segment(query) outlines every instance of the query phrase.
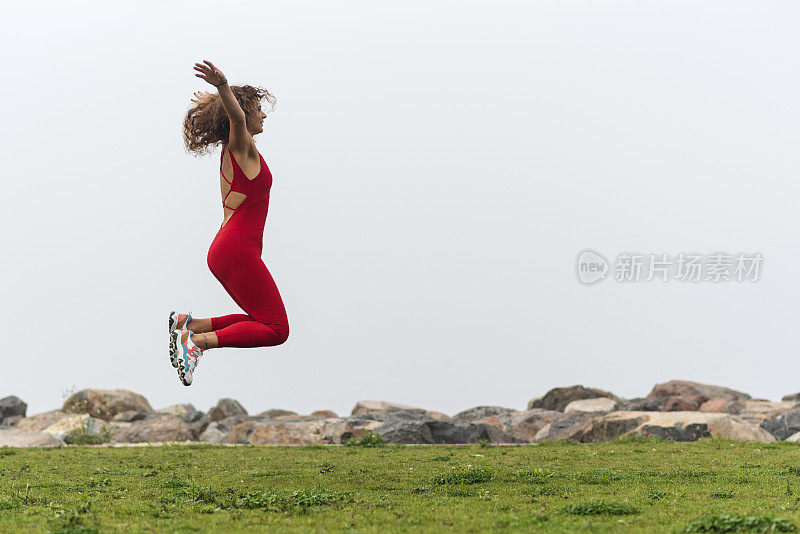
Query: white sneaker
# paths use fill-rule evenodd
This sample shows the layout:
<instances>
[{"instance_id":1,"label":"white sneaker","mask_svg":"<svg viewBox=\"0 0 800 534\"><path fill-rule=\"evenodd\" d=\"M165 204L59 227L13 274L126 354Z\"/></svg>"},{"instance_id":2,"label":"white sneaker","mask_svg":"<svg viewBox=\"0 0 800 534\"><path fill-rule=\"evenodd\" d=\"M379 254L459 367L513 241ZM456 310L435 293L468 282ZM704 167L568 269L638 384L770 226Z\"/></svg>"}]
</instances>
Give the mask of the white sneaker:
<instances>
[{"instance_id":1,"label":"white sneaker","mask_svg":"<svg viewBox=\"0 0 800 534\"><path fill-rule=\"evenodd\" d=\"M177 331L183 329L187 329L187 325L192 320L191 311L185 314L172 311L169 316L169 326L170 340L169 353L172 366L176 368L178 367L178 358L177 354L178 336Z\"/></svg>"},{"instance_id":2,"label":"white sneaker","mask_svg":"<svg viewBox=\"0 0 800 534\"><path fill-rule=\"evenodd\" d=\"M191 339L193 332L189 330L177 330L175 334L177 338L177 346L178 374L182 383L186 386L192 385L193 375L200 357L203 353L203 350L193 343Z\"/></svg>"}]
</instances>

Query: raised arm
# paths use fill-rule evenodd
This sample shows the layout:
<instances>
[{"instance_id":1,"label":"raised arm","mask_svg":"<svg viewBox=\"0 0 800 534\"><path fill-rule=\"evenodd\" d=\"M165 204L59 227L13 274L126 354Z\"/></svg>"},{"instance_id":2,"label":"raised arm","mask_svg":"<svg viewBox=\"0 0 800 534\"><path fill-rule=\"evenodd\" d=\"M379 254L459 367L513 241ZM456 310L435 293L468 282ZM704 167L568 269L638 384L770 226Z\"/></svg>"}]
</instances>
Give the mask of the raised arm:
<instances>
[{"instance_id":1,"label":"raised arm","mask_svg":"<svg viewBox=\"0 0 800 534\"><path fill-rule=\"evenodd\" d=\"M252 137L246 127L246 117L227 82L225 75L209 61L203 60L204 64L195 63L196 76L201 78L217 88L224 108L228 116L230 125L229 148L235 152L244 153L249 157L256 150Z\"/></svg>"}]
</instances>

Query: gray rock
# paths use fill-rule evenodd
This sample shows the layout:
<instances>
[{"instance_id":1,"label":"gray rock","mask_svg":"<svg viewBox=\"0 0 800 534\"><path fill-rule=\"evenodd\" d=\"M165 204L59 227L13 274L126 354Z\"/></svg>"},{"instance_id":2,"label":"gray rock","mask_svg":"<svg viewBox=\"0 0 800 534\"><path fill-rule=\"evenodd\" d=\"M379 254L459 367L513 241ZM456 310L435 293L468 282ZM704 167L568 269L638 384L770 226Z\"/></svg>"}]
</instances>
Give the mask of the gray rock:
<instances>
[{"instance_id":1,"label":"gray rock","mask_svg":"<svg viewBox=\"0 0 800 534\"><path fill-rule=\"evenodd\" d=\"M606 397L598 397L598 398L575 400L568 404L564 409L564 413L566 414L578 412L585 413L606 413L614 410L618 403L613 399Z\"/></svg>"},{"instance_id":2,"label":"gray rock","mask_svg":"<svg viewBox=\"0 0 800 534\"><path fill-rule=\"evenodd\" d=\"M114 442L133 443L179 441L187 441L195 439L191 426L178 415L151 413L144 419L129 423L121 423L115 430L112 440Z\"/></svg>"},{"instance_id":3,"label":"gray rock","mask_svg":"<svg viewBox=\"0 0 800 534\"><path fill-rule=\"evenodd\" d=\"M11 429L0 429L0 446L21 447L59 447L65 445L64 441L50 433L40 431Z\"/></svg>"},{"instance_id":4,"label":"gray rock","mask_svg":"<svg viewBox=\"0 0 800 534\"><path fill-rule=\"evenodd\" d=\"M554 422L565 418L567 415L559 411L536 408L514 414L508 421L500 419L503 424L502 429L513 436L518 442L534 442L536 434L544 427Z\"/></svg>"},{"instance_id":5,"label":"gray rock","mask_svg":"<svg viewBox=\"0 0 800 534\"><path fill-rule=\"evenodd\" d=\"M62 419L69 417L71 415L60 410L54 410L42 413L23 418L19 420L15 428L19 430L32 430L41 431Z\"/></svg>"},{"instance_id":6,"label":"gray rock","mask_svg":"<svg viewBox=\"0 0 800 534\"><path fill-rule=\"evenodd\" d=\"M0 399L0 422L7 418L14 417L25 417L27 408L27 404L17 397L12 395Z\"/></svg>"},{"instance_id":7,"label":"gray rock","mask_svg":"<svg viewBox=\"0 0 800 534\"><path fill-rule=\"evenodd\" d=\"M219 421L233 416L242 415L247 416L248 414L242 405L236 400L228 398L224 398L219 400L216 406L209 410L208 415L212 421Z\"/></svg>"},{"instance_id":8,"label":"gray rock","mask_svg":"<svg viewBox=\"0 0 800 534\"><path fill-rule=\"evenodd\" d=\"M650 436L677 441L695 441L701 438L714 436L733 440L769 442L774 441L774 437L763 429L734 415L722 413L711 413L695 411L671 412L646 412L616 411L596 418L583 434L581 441L588 442L604 442L619 436L630 435Z\"/></svg>"},{"instance_id":9,"label":"gray rock","mask_svg":"<svg viewBox=\"0 0 800 534\"><path fill-rule=\"evenodd\" d=\"M23 419L23 416L18 415L14 416L10 416L5 418L0 421L0 428L11 428L17 425L19 421Z\"/></svg>"},{"instance_id":10,"label":"gray rock","mask_svg":"<svg viewBox=\"0 0 800 534\"><path fill-rule=\"evenodd\" d=\"M135 411L147 414L154 412L146 398L131 391L119 389L115 390L85 389L72 394L64 403L61 411L72 413L87 413L93 417L104 420L110 420L119 413L127 411Z\"/></svg>"},{"instance_id":11,"label":"gray rock","mask_svg":"<svg viewBox=\"0 0 800 534\"><path fill-rule=\"evenodd\" d=\"M298 414L294 411L279 409L272 409L261 412L257 416L264 419L275 419L280 417L289 416L297 416Z\"/></svg>"},{"instance_id":12,"label":"gray rock","mask_svg":"<svg viewBox=\"0 0 800 534\"><path fill-rule=\"evenodd\" d=\"M143 419L148 415L139 411L131 410L127 411L121 412L115 415L111 420L117 422L131 422Z\"/></svg>"},{"instance_id":13,"label":"gray rock","mask_svg":"<svg viewBox=\"0 0 800 534\"><path fill-rule=\"evenodd\" d=\"M800 431L800 408L796 408L788 412L763 421L760 426L774 436L777 440L784 440L796 433Z\"/></svg>"},{"instance_id":14,"label":"gray rock","mask_svg":"<svg viewBox=\"0 0 800 534\"><path fill-rule=\"evenodd\" d=\"M334 412L330 410L317 410L312 412L310 415L313 416L318 416L332 418L338 418L339 416Z\"/></svg>"},{"instance_id":15,"label":"gray rock","mask_svg":"<svg viewBox=\"0 0 800 534\"><path fill-rule=\"evenodd\" d=\"M199 436L199 441L210 443L229 443L231 434L236 425L245 421L247 417L242 415L234 416L218 421L211 421Z\"/></svg>"},{"instance_id":16,"label":"gray rock","mask_svg":"<svg viewBox=\"0 0 800 534\"><path fill-rule=\"evenodd\" d=\"M668 398L666 397L658 397L650 399L638 397L631 399L625 400L618 404L615 411L664 411Z\"/></svg>"},{"instance_id":17,"label":"gray rock","mask_svg":"<svg viewBox=\"0 0 800 534\"><path fill-rule=\"evenodd\" d=\"M659 397L683 397L687 399L691 399L698 407L708 400L717 397L721 397L731 400L742 400L749 399L751 395L731 389L719 386L703 384L690 381L676 380L672 380L665 383L655 385L651 391L647 396L648 399Z\"/></svg>"},{"instance_id":18,"label":"gray rock","mask_svg":"<svg viewBox=\"0 0 800 534\"><path fill-rule=\"evenodd\" d=\"M562 418L554 421L544 426L538 431L534 437L534 442L540 442L545 440L552 441L558 441L570 439L580 441L584 433L596 416L591 414L576 412L571 414L567 414Z\"/></svg>"},{"instance_id":19,"label":"gray rock","mask_svg":"<svg viewBox=\"0 0 800 534\"><path fill-rule=\"evenodd\" d=\"M473 423L488 417L498 417L498 420L508 419L519 411L509 408L494 406L478 406L460 412L451 417L451 422L455 424L464 424Z\"/></svg>"},{"instance_id":20,"label":"gray rock","mask_svg":"<svg viewBox=\"0 0 800 534\"><path fill-rule=\"evenodd\" d=\"M456 424L449 421L427 420L407 420L395 419L385 422L376 429L387 442L398 443L412 443L460 444L475 443L482 440L499 443L513 443L519 440L492 425L479 423Z\"/></svg>"},{"instance_id":21,"label":"gray rock","mask_svg":"<svg viewBox=\"0 0 800 534\"><path fill-rule=\"evenodd\" d=\"M550 410L563 411L568 404L576 400L604 397L611 398L619 403L623 400L610 392L594 388L587 388L581 385L574 385L574 386L554 388L547 392L544 397L533 399L528 403L528 409L539 408Z\"/></svg>"},{"instance_id":22,"label":"gray rock","mask_svg":"<svg viewBox=\"0 0 800 534\"><path fill-rule=\"evenodd\" d=\"M245 443L257 445L299 445L322 444L341 444L353 437L360 437L368 430L374 429L381 424L374 421L359 418L345 419L336 418L286 417L286 418L267 420L249 420L241 422L235 426L229 438L230 443Z\"/></svg>"},{"instance_id":23,"label":"gray rock","mask_svg":"<svg viewBox=\"0 0 800 534\"><path fill-rule=\"evenodd\" d=\"M193 423L202 419L205 414L201 411L197 410L193 405L189 403L178 404L157 410L156 413L165 413L180 416L186 423Z\"/></svg>"},{"instance_id":24,"label":"gray rock","mask_svg":"<svg viewBox=\"0 0 800 534\"><path fill-rule=\"evenodd\" d=\"M374 415L383 414L391 412L401 411L417 413L421 414L426 413L424 409L387 401L367 400L361 400L363 401L358 401L352 410L351 415Z\"/></svg>"}]
</instances>

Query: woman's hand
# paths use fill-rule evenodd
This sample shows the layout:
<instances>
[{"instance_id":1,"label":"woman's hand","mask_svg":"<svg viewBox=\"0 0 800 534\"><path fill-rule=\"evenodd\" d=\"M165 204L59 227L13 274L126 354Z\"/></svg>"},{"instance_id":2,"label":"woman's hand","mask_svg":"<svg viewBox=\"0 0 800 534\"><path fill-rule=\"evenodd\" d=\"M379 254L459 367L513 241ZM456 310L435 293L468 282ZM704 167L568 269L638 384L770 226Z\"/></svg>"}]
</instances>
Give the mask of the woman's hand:
<instances>
[{"instance_id":1,"label":"woman's hand","mask_svg":"<svg viewBox=\"0 0 800 534\"><path fill-rule=\"evenodd\" d=\"M202 100L212 95L209 92L205 91L198 91L194 93L195 98L193 98L190 100L196 104L200 102Z\"/></svg>"},{"instance_id":2,"label":"woman's hand","mask_svg":"<svg viewBox=\"0 0 800 534\"><path fill-rule=\"evenodd\" d=\"M195 63L194 69L197 71L196 76L203 79L212 85L217 86L221 85L227 82L225 75L209 61L203 60L205 64Z\"/></svg>"}]
</instances>

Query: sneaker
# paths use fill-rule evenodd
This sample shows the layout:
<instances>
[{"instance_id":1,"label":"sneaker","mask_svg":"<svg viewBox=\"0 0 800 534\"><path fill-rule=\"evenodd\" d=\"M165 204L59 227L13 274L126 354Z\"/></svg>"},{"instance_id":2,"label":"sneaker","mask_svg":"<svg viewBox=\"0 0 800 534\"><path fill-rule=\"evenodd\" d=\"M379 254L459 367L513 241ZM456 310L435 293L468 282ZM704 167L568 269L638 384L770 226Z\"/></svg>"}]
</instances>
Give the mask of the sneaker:
<instances>
[{"instance_id":1,"label":"sneaker","mask_svg":"<svg viewBox=\"0 0 800 534\"><path fill-rule=\"evenodd\" d=\"M178 348L178 336L177 331L183 329L187 329L187 325L192 319L191 312L185 314L172 311L169 316L169 324L170 342L169 353L171 363L174 368L178 368L178 358L177 354Z\"/></svg>"},{"instance_id":2,"label":"sneaker","mask_svg":"<svg viewBox=\"0 0 800 534\"><path fill-rule=\"evenodd\" d=\"M181 382L186 386L191 385L193 380L193 373L203 352L203 350L193 343L191 339L193 332L189 330L178 330L174 333L177 337L177 348L178 372Z\"/></svg>"}]
</instances>

